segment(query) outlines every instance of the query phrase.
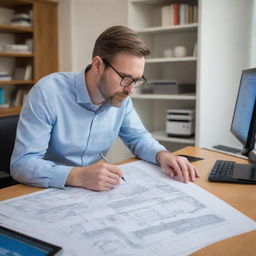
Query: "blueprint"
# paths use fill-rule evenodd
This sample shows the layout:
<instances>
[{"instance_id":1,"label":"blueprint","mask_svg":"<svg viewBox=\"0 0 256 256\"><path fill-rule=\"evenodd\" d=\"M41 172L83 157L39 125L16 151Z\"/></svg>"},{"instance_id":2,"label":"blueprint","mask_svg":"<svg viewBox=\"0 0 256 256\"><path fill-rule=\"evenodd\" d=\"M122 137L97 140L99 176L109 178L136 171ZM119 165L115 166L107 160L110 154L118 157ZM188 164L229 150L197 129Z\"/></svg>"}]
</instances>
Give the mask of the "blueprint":
<instances>
[{"instance_id":1,"label":"blueprint","mask_svg":"<svg viewBox=\"0 0 256 256\"><path fill-rule=\"evenodd\" d=\"M84 255L85 251L91 252L87 255L125 255L186 255L211 243L236 235L256 229L256 223L224 202L192 183L186 184L170 179L162 172L158 166L141 161L137 161L132 163L120 166L127 182L122 182L118 187L112 190L103 192L95 192L80 188L54 189L49 189L23 196L0 203L0 224L21 230L23 232L31 234L39 238L53 241L47 234L59 239L54 242L64 247L64 253L67 240L72 248L72 243L80 246L73 255Z\"/></svg>"}]
</instances>

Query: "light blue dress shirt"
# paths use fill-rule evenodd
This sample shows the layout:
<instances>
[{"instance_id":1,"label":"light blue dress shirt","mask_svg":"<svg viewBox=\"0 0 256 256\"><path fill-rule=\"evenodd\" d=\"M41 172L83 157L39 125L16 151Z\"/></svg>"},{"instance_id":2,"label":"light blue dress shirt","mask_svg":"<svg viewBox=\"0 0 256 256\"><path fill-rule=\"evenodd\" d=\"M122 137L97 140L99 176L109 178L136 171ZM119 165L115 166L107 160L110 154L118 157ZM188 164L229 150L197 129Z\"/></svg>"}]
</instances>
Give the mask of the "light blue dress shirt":
<instances>
[{"instance_id":1,"label":"light blue dress shirt","mask_svg":"<svg viewBox=\"0 0 256 256\"><path fill-rule=\"evenodd\" d=\"M15 145L11 160L11 174L13 178L22 183L40 187L51 187L64 188L66 180L71 169L76 166L86 166L94 163L100 160L99 152L105 154L119 135L120 137L133 153L134 155L147 161L155 163L157 151L167 150L156 141L144 127L133 106L130 97L126 98L121 107L114 107L107 103L99 107L92 104L85 83L85 71L78 73L54 73L43 78L30 90L27 101L24 105L19 119Z\"/></svg>"}]
</instances>

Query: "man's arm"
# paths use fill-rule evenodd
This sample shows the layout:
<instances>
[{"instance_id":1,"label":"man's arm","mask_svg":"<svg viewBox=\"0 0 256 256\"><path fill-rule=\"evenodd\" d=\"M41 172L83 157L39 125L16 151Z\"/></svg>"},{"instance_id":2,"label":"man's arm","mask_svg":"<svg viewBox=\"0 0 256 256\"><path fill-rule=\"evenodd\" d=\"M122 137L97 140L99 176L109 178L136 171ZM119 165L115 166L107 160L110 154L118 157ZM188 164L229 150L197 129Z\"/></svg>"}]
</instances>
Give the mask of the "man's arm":
<instances>
[{"instance_id":1,"label":"man's arm","mask_svg":"<svg viewBox=\"0 0 256 256\"><path fill-rule=\"evenodd\" d=\"M101 191L105 190L109 190L115 187L120 184L120 177L122 177L122 172L117 166L99 162L98 163L87 166L81 167L74 167L70 172L66 182L66 185L79 187L83 187L92 190Z\"/></svg>"},{"instance_id":2,"label":"man's arm","mask_svg":"<svg viewBox=\"0 0 256 256\"><path fill-rule=\"evenodd\" d=\"M17 130L15 145L11 160L11 174L16 181L23 183L40 187L56 187L63 188L67 177L71 167L62 165L58 165L51 161L43 159L47 150L51 135L52 130L55 120L55 116L52 104L51 103L51 99L44 94L40 87L35 85L35 87L30 91L27 102L24 105L20 115Z\"/></svg>"},{"instance_id":3,"label":"man's arm","mask_svg":"<svg viewBox=\"0 0 256 256\"><path fill-rule=\"evenodd\" d=\"M191 181L195 181L195 177L199 177L199 172L186 158L182 157L176 157L163 146L152 137L150 133L146 130L137 114L132 105L131 99L127 105L127 109L124 120L121 127L119 135L125 143L136 156L146 161L155 163L159 164L164 171L172 178L176 177L182 181L186 182Z\"/></svg>"},{"instance_id":4,"label":"man's arm","mask_svg":"<svg viewBox=\"0 0 256 256\"><path fill-rule=\"evenodd\" d=\"M171 152L167 151L161 151L157 153L157 162L166 173L172 178L177 178L177 179L186 183L190 181L194 182L195 178L199 178L199 171L189 162L187 158L173 155Z\"/></svg>"},{"instance_id":5,"label":"man's arm","mask_svg":"<svg viewBox=\"0 0 256 256\"><path fill-rule=\"evenodd\" d=\"M16 142L11 161L11 173L14 179L22 183L34 186L43 187L51 187L64 188L65 185L77 186L95 190L107 190L113 188L119 184L122 174L118 167L103 163L99 163L82 167L76 167L68 166L44 159L48 149L48 145L52 135L56 117L53 104L54 99L54 95L45 95L45 93L40 87L35 86L30 92L27 102L24 105L19 120L16 138Z\"/></svg>"},{"instance_id":6,"label":"man's arm","mask_svg":"<svg viewBox=\"0 0 256 256\"><path fill-rule=\"evenodd\" d=\"M159 151L167 150L166 148L153 138L151 134L146 130L134 108L131 99L128 99L126 107L126 111L119 133L120 137L125 144L132 152L136 156L149 162L156 163L156 156Z\"/></svg>"}]
</instances>

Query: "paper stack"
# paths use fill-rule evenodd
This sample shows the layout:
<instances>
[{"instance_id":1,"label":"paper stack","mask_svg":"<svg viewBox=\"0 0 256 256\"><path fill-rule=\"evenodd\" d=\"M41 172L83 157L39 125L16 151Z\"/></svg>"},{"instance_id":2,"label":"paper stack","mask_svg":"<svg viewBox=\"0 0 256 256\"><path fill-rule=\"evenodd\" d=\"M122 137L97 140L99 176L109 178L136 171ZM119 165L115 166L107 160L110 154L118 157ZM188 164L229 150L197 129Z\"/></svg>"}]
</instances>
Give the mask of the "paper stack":
<instances>
[{"instance_id":1,"label":"paper stack","mask_svg":"<svg viewBox=\"0 0 256 256\"><path fill-rule=\"evenodd\" d=\"M31 50L29 46L25 44L7 44L6 46L5 44L3 48L4 52L9 52L24 53L31 53Z\"/></svg>"},{"instance_id":2,"label":"paper stack","mask_svg":"<svg viewBox=\"0 0 256 256\"><path fill-rule=\"evenodd\" d=\"M7 81L11 80L11 76L6 72L2 71L2 73L0 70L0 81Z\"/></svg>"},{"instance_id":3,"label":"paper stack","mask_svg":"<svg viewBox=\"0 0 256 256\"><path fill-rule=\"evenodd\" d=\"M10 22L10 25L19 26L31 27L32 25L31 18L29 14L25 13L16 13L18 14L14 14Z\"/></svg>"}]
</instances>

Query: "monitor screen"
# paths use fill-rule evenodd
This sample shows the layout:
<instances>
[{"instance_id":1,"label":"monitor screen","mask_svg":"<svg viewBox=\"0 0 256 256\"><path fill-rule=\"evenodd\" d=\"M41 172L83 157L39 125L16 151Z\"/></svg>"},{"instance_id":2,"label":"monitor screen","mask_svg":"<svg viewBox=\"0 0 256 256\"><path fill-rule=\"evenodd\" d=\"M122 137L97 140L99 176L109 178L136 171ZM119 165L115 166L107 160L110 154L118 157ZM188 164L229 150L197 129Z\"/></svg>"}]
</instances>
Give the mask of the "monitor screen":
<instances>
[{"instance_id":1,"label":"monitor screen","mask_svg":"<svg viewBox=\"0 0 256 256\"><path fill-rule=\"evenodd\" d=\"M231 131L236 138L242 143L245 148L247 143L248 145L248 140L250 140L249 136L255 136L255 134L251 134L252 128L252 118L254 118L255 112L254 107L255 109L256 89L256 68L254 69L244 70L240 81L240 85L234 112L231 127ZM255 123L255 120L253 120L253 123ZM254 140L256 138L253 138L253 142Z\"/></svg>"}]
</instances>

